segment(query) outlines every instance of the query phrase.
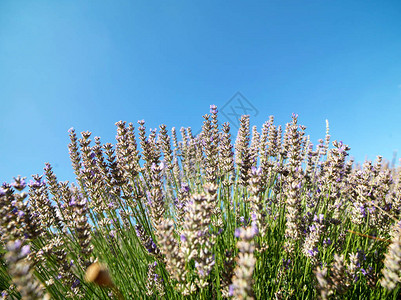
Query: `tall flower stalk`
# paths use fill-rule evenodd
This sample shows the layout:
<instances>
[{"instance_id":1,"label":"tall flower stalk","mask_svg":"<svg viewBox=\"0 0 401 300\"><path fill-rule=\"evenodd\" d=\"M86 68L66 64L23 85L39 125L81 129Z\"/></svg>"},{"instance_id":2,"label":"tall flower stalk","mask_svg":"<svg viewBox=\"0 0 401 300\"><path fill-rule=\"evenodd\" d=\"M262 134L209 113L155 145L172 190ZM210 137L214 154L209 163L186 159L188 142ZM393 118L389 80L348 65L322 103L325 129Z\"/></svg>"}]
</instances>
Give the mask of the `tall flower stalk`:
<instances>
[{"instance_id":1,"label":"tall flower stalk","mask_svg":"<svg viewBox=\"0 0 401 300\"><path fill-rule=\"evenodd\" d=\"M116 143L105 143L89 131L82 131L79 139L74 129L70 129L68 149L76 182L60 181L50 163L44 165L44 174L33 175L31 180L18 176L0 186L0 299L42 299L46 294L53 299L182 299L186 297L196 299L398 299L401 292L400 277L400 260L401 168L389 164L383 157L357 165L349 156L350 146L336 139L330 144L329 123L326 124L326 135L316 142L308 134L295 113L286 126L276 125L273 115L259 128L251 123L248 115L240 116L237 136L231 135L235 124L219 123L218 107L211 104L200 131L190 127L167 128L163 123L157 128L146 128L143 120L138 121L138 127L123 121L116 122Z\"/></svg>"}]
</instances>

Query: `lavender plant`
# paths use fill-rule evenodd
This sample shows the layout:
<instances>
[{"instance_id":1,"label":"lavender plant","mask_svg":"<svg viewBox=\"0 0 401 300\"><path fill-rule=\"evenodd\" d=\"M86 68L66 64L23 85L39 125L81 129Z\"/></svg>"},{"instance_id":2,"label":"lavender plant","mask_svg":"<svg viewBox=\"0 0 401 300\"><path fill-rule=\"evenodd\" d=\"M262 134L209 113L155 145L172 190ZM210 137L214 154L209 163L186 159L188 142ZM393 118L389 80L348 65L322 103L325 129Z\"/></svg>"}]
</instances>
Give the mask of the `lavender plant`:
<instances>
[{"instance_id":1,"label":"lavender plant","mask_svg":"<svg viewBox=\"0 0 401 300\"><path fill-rule=\"evenodd\" d=\"M249 116L242 116L234 145L230 123L218 124L218 108L213 105L205 116L201 132L195 137L191 128L181 128L182 141L178 140L176 129L162 125L148 134L143 120L138 121L137 134L132 123L117 122L116 144L104 143L87 130L78 137L74 129L69 130L70 143L68 149L76 179L75 183L59 182L50 164L45 163L44 174L33 175L29 183L19 176L9 183L5 182L0 189L0 289L2 299L164 299L395 299L400 297L401 267L400 236L401 168L391 167L380 156L375 162L365 161L360 169L347 159L350 147L340 141L333 141L331 147L328 122L325 137L314 146L306 132L306 127L298 124L298 116L293 114L291 122L282 127L275 124L273 115L259 130L255 125L251 129Z\"/></svg>"}]
</instances>

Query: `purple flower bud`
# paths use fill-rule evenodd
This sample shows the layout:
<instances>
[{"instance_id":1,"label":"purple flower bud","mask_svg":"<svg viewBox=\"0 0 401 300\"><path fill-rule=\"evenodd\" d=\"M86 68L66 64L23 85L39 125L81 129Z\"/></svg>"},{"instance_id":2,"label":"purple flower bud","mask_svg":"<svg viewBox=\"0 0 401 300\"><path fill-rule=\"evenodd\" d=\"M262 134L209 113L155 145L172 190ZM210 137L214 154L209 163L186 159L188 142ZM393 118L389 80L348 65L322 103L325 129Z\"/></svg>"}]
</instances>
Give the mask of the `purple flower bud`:
<instances>
[{"instance_id":1,"label":"purple flower bud","mask_svg":"<svg viewBox=\"0 0 401 300\"><path fill-rule=\"evenodd\" d=\"M21 248L22 244L22 241L20 240L16 240L13 245L14 247L12 248L17 249Z\"/></svg>"},{"instance_id":2,"label":"purple flower bud","mask_svg":"<svg viewBox=\"0 0 401 300\"><path fill-rule=\"evenodd\" d=\"M251 230L252 228L252 235L254 236L258 235L259 231L258 227L255 221L254 223L253 221L252 225Z\"/></svg>"},{"instance_id":3,"label":"purple flower bud","mask_svg":"<svg viewBox=\"0 0 401 300\"><path fill-rule=\"evenodd\" d=\"M80 284L80 280L78 279L76 279L72 285L71 288L73 289L79 286Z\"/></svg>"},{"instance_id":4,"label":"purple flower bud","mask_svg":"<svg viewBox=\"0 0 401 300\"><path fill-rule=\"evenodd\" d=\"M181 234L180 239L180 240L184 242L188 240L187 239L185 235L183 234Z\"/></svg>"},{"instance_id":5,"label":"purple flower bud","mask_svg":"<svg viewBox=\"0 0 401 300\"><path fill-rule=\"evenodd\" d=\"M30 246L28 245L24 245L21 249L21 256L23 257L27 256L30 252Z\"/></svg>"},{"instance_id":6,"label":"purple flower bud","mask_svg":"<svg viewBox=\"0 0 401 300\"><path fill-rule=\"evenodd\" d=\"M179 202L179 204L177 201L176 206L178 209L183 209L184 207L184 203Z\"/></svg>"},{"instance_id":7,"label":"purple flower bud","mask_svg":"<svg viewBox=\"0 0 401 300\"><path fill-rule=\"evenodd\" d=\"M141 237L141 232L139 231L139 227L136 226L135 229L137 237Z\"/></svg>"},{"instance_id":8,"label":"purple flower bud","mask_svg":"<svg viewBox=\"0 0 401 300\"><path fill-rule=\"evenodd\" d=\"M313 220L315 222L319 221L318 220L318 219L317 215L314 215Z\"/></svg>"},{"instance_id":9,"label":"purple flower bud","mask_svg":"<svg viewBox=\"0 0 401 300\"><path fill-rule=\"evenodd\" d=\"M42 183L40 178L36 180L30 180L29 186L33 188L39 188L44 185L44 183L43 181Z\"/></svg>"},{"instance_id":10,"label":"purple flower bud","mask_svg":"<svg viewBox=\"0 0 401 300\"><path fill-rule=\"evenodd\" d=\"M366 211L365 207L361 205L359 208L360 210L361 215L364 217L366 217L367 214Z\"/></svg>"},{"instance_id":11,"label":"purple flower bud","mask_svg":"<svg viewBox=\"0 0 401 300\"><path fill-rule=\"evenodd\" d=\"M234 294L234 284L231 284L229 287L229 296L233 296Z\"/></svg>"},{"instance_id":12,"label":"purple flower bud","mask_svg":"<svg viewBox=\"0 0 401 300\"><path fill-rule=\"evenodd\" d=\"M215 105L210 105L210 113L213 114L217 114L218 110L217 111L217 106Z\"/></svg>"},{"instance_id":13,"label":"purple flower bud","mask_svg":"<svg viewBox=\"0 0 401 300\"><path fill-rule=\"evenodd\" d=\"M18 178L18 179L11 183L11 187L12 186L16 189L20 191L24 189L26 187L26 183L24 179L20 178Z\"/></svg>"},{"instance_id":14,"label":"purple flower bud","mask_svg":"<svg viewBox=\"0 0 401 300\"><path fill-rule=\"evenodd\" d=\"M189 187L186 183L183 183L181 187L182 192L189 192L190 188Z\"/></svg>"},{"instance_id":15,"label":"purple flower bud","mask_svg":"<svg viewBox=\"0 0 401 300\"><path fill-rule=\"evenodd\" d=\"M239 238L241 234L241 229L240 228L236 228L234 234L235 237Z\"/></svg>"},{"instance_id":16,"label":"purple flower bud","mask_svg":"<svg viewBox=\"0 0 401 300\"><path fill-rule=\"evenodd\" d=\"M291 259L287 259L286 261L283 257L282 261L283 265L286 270L288 270L291 262Z\"/></svg>"},{"instance_id":17,"label":"purple flower bud","mask_svg":"<svg viewBox=\"0 0 401 300\"><path fill-rule=\"evenodd\" d=\"M311 250L308 250L309 255L313 257L317 255L318 254L318 250L316 247Z\"/></svg>"},{"instance_id":18,"label":"purple flower bud","mask_svg":"<svg viewBox=\"0 0 401 300\"><path fill-rule=\"evenodd\" d=\"M256 175L261 175L262 173L262 169L259 167L252 166L251 169L251 174Z\"/></svg>"},{"instance_id":19,"label":"purple flower bud","mask_svg":"<svg viewBox=\"0 0 401 300\"><path fill-rule=\"evenodd\" d=\"M150 245L151 246L147 249L149 253L154 253L155 251L153 250L157 249L157 246L151 238Z\"/></svg>"}]
</instances>

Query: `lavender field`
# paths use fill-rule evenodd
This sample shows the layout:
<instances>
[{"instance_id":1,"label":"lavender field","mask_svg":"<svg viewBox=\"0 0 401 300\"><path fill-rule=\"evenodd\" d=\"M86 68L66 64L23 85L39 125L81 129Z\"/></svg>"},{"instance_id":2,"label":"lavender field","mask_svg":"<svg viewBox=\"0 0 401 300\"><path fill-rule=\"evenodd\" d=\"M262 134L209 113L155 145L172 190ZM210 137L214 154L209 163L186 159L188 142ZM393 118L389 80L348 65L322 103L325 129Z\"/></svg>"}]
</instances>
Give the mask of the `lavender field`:
<instances>
[{"instance_id":1,"label":"lavender field","mask_svg":"<svg viewBox=\"0 0 401 300\"><path fill-rule=\"evenodd\" d=\"M76 179L74 183L58 181L49 163L45 164L43 175L34 175L30 180L19 176L9 183L3 183L0 189L0 291L3 299L398 299L400 294L401 256L401 168L392 167L379 156L375 162L368 161L358 164L348 158L349 146L340 141L330 141L328 124L326 136L315 144L309 138L305 126L299 124L295 113L285 126L275 124L273 115L260 128L250 127L249 115L241 116L239 132L234 132L227 122L219 126L217 106L211 105L209 113L205 115L201 132L195 137L191 128L171 129L163 125L149 133L144 121L138 121L138 125L117 122L116 144L102 143L100 137L93 137L89 131L78 134L71 128L68 149Z\"/></svg>"}]
</instances>

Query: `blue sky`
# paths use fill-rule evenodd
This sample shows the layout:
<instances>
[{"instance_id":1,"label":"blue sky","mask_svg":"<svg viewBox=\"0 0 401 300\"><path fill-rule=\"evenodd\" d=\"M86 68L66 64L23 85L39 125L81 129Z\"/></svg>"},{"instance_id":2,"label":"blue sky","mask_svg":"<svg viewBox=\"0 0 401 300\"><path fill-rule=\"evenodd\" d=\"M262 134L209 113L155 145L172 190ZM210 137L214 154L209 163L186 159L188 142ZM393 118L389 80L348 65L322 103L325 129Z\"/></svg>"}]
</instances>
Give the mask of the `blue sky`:
<instances>
[{"instance_id":1,"label":"blue sky","mask_svg":"<svg viewBox=\"0 0 401 300\"><path fill-rule=\"evenodd\" d=\"M269 115L274 115L278 124L289 122L293 112L299 114L299 123L306 125L313 142L325 135L325 120L329 119L332 138L344 141L352 147L351 154L359 161L381 154L391 161L393 150L401 150L401 2L395 1L91 1L0 1L0 103L2 108L0 122L0 179L8 181L18 174L25 176L43 172L44 162L50 162L60 180L74 180L68 154L68 129L73 126L78 132L89 130L106 142L114 142L115 122L122 120L133 122L143 118L150 129L164 123L169 127L193 126L195 133L202 123L202 115L208 113L210 103L240 112L230 100L239 91L253 106L251 123L260 127ZM221 121L228 121L223 115Z\"/></svg>"}]
</instances>

